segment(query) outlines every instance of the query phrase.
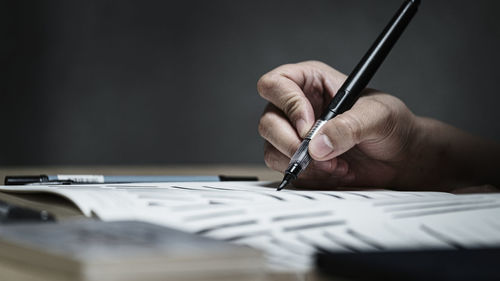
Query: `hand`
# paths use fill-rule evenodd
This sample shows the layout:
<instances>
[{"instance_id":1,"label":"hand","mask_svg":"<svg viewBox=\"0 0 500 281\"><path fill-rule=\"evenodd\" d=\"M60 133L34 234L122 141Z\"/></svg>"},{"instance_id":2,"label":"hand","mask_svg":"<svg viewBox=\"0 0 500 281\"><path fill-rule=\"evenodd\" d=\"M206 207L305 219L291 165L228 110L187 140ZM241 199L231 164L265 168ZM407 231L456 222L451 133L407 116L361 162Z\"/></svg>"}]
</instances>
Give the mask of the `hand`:
<instances>
[{"instance_id":1,"label":"hand","mask_svg":"<svg viewBox=\"0 0 500 281\"><path fill-rule=\"evenodd\" d=\"M349 111L343 113L328 121L310 142L309 151L313 160L309 166L299 177L296 183L302 186L327 187L348 186L375 187L406 189L436 189L449 191L469 186L489 184L496 187L500 186L500 176L499 169L500 147L497 143L474 136L436 120L415 116L398 98L370 89L365 89L363 94ZM270 102L261 118L259 125L259 132L266 141L265 148L265 162L271 168L281 172L285 171L292 156L309 130L342 84L347 76L320 62L310 61L296 64L283 65L264 75L258 82L258 90L261 96Z\"/></svg>"},{"instance_id":2,"label":"hand","mask_svg":"<svg viewBox=\"0 0 500 281\"><path fill-rule=\"evenodd\" d=\"M299 177L300 185L319 186L390 186L396 184L400 173L409 159L416 118L400 100L392 96L373 90L365 90L363 94L350 110L328 121L311 141L309 148L310 155L314 159L309 166ZM281 66L263 76L258 83L258 90L261 96L270 102L260 120L259 132L266 141L265 152L265 162L271 168L284 173L292 156L302 140L343 82L346 76L322 63L310 61L291 65Z\"/></svg>"}]
</instances>

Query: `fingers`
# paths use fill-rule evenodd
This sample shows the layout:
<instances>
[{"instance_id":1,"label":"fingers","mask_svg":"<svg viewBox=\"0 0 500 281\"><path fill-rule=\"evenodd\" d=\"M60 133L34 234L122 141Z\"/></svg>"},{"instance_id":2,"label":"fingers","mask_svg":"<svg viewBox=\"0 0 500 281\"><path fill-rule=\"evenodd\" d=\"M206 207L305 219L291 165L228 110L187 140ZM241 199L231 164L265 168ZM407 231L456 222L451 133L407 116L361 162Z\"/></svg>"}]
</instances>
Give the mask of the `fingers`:
<instances>
[{"instance_id":1,"label":"fingers","mask_svg":"<svg viewBox=\"0 0 500 281\"><path fill-rule=\"evenodd\" d=\"M268 104L260 120L258 128L259 133L262 137L276 148L283 154L290 158L299 147L301 140L292 126L287 119L283 112L282 112L272 104Z\"/></svg>"},{"instance_id":2,"label":"fingers","mask_svg":"<svg viewBox=\"0 0 500 281\"><path fill-rule=\"evenodd\" d=\"M380 139L387 135L394 127L393 117L395 110L385 103L379 101L375 98L369 96L360 98L352 108L344 113L337 116L325 124L317 135L312 139L309 147L309 151L313 159L322 161L334 158L342 154L361 142Z\"/></svg>"},{"instance_id":3,"label":"fingers","mask_svg":"<svg viewBox=\"0 0 500 281\"><path fill-rule=\"evenodd\" d=\"M261 96L283 111L300 135L305 135L314 122L314 112L312 106L307 99L300 86L304 84L304 80L302 70L289 65L285 65L274 70L266 74L259 79L257 86L258 91Z\"/></svg>"},{"instance_id":4,"label":"fingers","mask_svg":"<svg viewBox=\"0 0 500 281\"><path fill-rule=\"evenodd\" d=\"M274 170L279 172L284 173L288 166L288 164L290 160L290 158L285 155L278 150L274 147L268 142L265 142L264 147L264 160L266 165L270 168Z\"/></svg>"},{"instance_id":5,"label":"fingers","mask_svg":"<svg viewBox=\"0 0 500 281\"><path fill-rule=\"evenodd\" d=\"M341 179L343 178L348 179L350 175L348 174L349 170L348 163L344 160L339 158L335 158L327 161L312 161L306 170L300 174L299 178L304 179L313 179L320 180L336 178ZM264 158L266 165L270 168L279 172L284 173L288 167L290 158L282 153L268 142L266 142L264 146Z\"/></svg>"},{"instance_id":6,"label":"fingers","mask_svg":"<svg viewBox=\"0 0 500 281\"><path fill-rule=\"evenodd\" d=\"M312 126L316 118L321 112L325 104L330 100L345 77L344 75L322 63L318 62L304 62L304 63L284 65L277 68L266 74L259 79L257 86L259 94L282 111L289 120L300 136L304 137Z\"/></svg>"},{"instance_id":7,"label":"fingers","mask_svg":"<svg viewBox=\"0 0 500 281\"><path fill-rule=\"evenodd\" d=\"M273 105L268 104L259 124L259 132L266 141L264 156L265 162L267 166L277 171L284 172L288 166L290 159L300 146L301 140L282 112ZM340 176L346 174L348 169L347 162L343 160L334 158L327 161L312 161L304 173L306 178L308 176L327 176L323 173L333 174ZM314 171L319 171L315 175Z\"/></svg>"},{"instance_id":8,"label":"fingers","mask_svg":"<svg viewBox=\"0 0 500 281\"><path fill-rule=\"evenodd\" d=\"M299 147L301 140L294 129L288 121L285 115L277 108L273 104L268 104L259 124L259 132L266 141L264 151L264 158L266 165L272 169L283 173L288 167L290 159ZM347 162L341 159L334 158L327 161L312 161L308 168L301 174L301 178L327 178L333 176L343 176L347 174L348 168Z\"/></svg>"}]
</instances>

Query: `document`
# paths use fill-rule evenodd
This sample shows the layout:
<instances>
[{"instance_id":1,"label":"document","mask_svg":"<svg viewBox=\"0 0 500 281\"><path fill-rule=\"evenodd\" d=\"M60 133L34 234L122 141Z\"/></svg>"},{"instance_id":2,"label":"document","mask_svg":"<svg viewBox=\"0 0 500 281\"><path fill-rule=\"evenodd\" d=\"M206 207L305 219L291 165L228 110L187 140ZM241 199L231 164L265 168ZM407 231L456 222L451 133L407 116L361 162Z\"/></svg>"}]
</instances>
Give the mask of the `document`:
<instances>
[{"instance_id":1,"label":"document","mask_svg":"<svg viewBox=\"0 0 500 281\"><path fill-rule=\"evenodd\" d=\"M0 191L20 193L46 192L60 195L74 203L85 216L98 218L104 221L137 220L154 223L216 239L260 249L267 253L269 270L304 272L311 268L314 253L326 250L349 252L436 248L455 249L500 245L500 194L456 195L438 192L401 192L384 190L362 191L329 191L283 190L278 192L266 182L179 182L171 183L23 186L1 186Z\"/></svg>"}]
</instances>

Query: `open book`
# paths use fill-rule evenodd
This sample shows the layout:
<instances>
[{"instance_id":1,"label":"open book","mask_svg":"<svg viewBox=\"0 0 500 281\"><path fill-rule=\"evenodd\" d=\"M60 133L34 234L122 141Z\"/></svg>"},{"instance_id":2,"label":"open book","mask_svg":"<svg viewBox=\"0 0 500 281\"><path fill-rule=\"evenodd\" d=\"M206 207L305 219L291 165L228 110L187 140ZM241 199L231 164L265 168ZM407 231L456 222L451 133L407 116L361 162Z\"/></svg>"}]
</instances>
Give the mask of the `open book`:
<instances>
[{"instance_id":1,"label":"open book","mask_svg":"<svg viewBox=\"0 0 500 281\"><path fill-rule=\"evenodd\" d=\"M453 249L500 245L500 194L455 195L437 192L400 192L383 190L373 191L323 191L285 190L277 192L265 182L180 182L174 183L28 186L2 186L0 198L14 199L18 202L41 208L47 200L47 192L68 199L84 216L97 218L106 221L137 220L154 223L212 238L264 250L267 254L270 270L303 272L311 269L314 253L327 249L335 251L378 251L404 249L447 248ZM72 214L67 205L52 209L56 216L61 212L61 216Z\"/></svg>"}]
</instances>

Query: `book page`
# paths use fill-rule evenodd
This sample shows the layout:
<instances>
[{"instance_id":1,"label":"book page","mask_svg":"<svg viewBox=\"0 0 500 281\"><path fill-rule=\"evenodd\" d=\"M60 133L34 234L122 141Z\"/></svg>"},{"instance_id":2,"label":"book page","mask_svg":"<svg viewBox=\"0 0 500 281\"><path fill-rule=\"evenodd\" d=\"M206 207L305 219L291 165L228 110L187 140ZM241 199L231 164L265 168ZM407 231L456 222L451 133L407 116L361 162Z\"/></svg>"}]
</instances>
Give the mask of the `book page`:
<instances>
[{"instance_id":1,"label":"book page","mask_svg":"<svg viewBox=\"0 0 500 281\"><path fill-rule=\"evenodd\" d=\"M271 270L306 271L311 268L314 252L326 250L357 252L417 248L465 248L485 245L500 244L500 194L458 195L436 192L400 192L384 190L368 191L323 191L289 190L276 191L265 182L182 182L178 183L34 186L24 186L24 190L53 192L69 198L88 216L94 215L105 221L128 220L132 219L146 221L229 242L246 245L263 250L267 253ZM0 190L16 190L20 187L1 187Z\"/></svg>"}]
</instances>

